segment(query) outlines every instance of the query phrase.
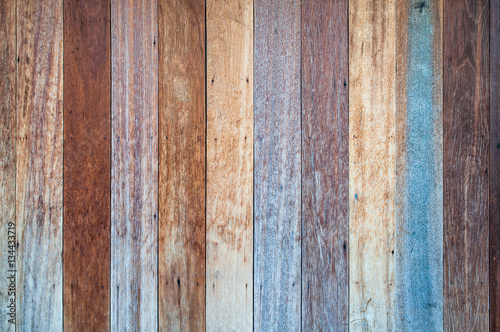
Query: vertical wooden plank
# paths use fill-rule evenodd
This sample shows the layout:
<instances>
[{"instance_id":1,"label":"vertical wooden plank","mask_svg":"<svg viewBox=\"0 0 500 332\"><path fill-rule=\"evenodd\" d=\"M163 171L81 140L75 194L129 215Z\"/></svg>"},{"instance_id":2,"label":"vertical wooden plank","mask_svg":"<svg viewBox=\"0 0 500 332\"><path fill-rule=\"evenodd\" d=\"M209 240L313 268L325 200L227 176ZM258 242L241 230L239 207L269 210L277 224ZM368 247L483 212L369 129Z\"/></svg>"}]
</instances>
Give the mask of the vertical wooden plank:
<instances>
[{"instance_id":1,"label":"vertical wooden plank","mask_svg":"<svg viewBox=\"0 0 500 332\"><path fill-rule=\"evenodd\" d=\"M441 36L442 0L421 1L413 0L397 1L397 113L396 232L397 236L396 265L397 304L396 331L439 331L443 329L443 238L442 115L442 41Z\"/></svg>"},{"instance_id":2,"label":"vertical wooden plank","mask_svg":"<svg viewBox=\"0 0 500 332\"><path fill-rule=\"evenodd\" d=\"M301 237L301 168L300 155L301 151L300 136L301 125L300 84L300 32L301 2L296 0L281 0L277 1L255 0L255 11L254 64L255 68L254 133L255 137L254 148L254 209L255 213L254 256L254 326L256 331L298 331L301 327Z\"/></svg>"},{"instance_id":3,"label":"vertical wooden plank","mask_svg":"<svg viewBox=\"0 0 500 332\"><path fill-rule=\"evenodd\" d=\"M64 202L64 254L63 261L64 283L64 328L69 331L80 330L105 331L109 330L110 221L110 130L110 104L111 100L110 85L110 1L83 1L65 0L64 5Z\"/></svg>"},{"instance_id":4,"label":"vertical wooden plank","mask_svg":"<svg viewBox=\"0 0 500 332\"><path fill-rule=\"evenodd\" d=\"M208 0L206 16L207 22L207 177L206 290L206 325L208 331L232 330L245 331L252 331L253 295L253 251L252 247L253 230L253 92L253 0Z\"/></svg>"},{"instance_id":5,"label":"vertical wooden plank","mask_svg":"<svg viewBox=\"0 0 500 332\"><path fill-rule=\"evenodd\" d=\"M16 165L15 150L16 138L16 110L15 106L16 94L16 0L5 0L0 3L0 218L2 233L0 237L0 246L3 251L0 257L0 304L0 331L15 331L15 289L16 279L13 273L15 266L16 239L15 235Z\"/></svg>"},{"instance_id":6,"label":"vertical wooden plank","mask_svg":"<svg viewBox=\"0 0 500 332\"><path fill-rule=\"evenodd\" d=\"M489 270L489 286L490 330L495 331L500 330L500 259L497 253L500 248L500 0L490 0L490 54L490 112L490 167L489 190L489 235L490 247Z\"/></svg>"},{"instance_id":7,"label":"vertical wooden plank","mask_svg":"<svg viewBox=\"0 0 500 332\"><path fill-rule=\"evenodd\" d=\"M130 1L111 0L111 22L112 112L111 205L111 331L154 331L158 329L157 313L157 255L158 149L158 61L157 38L157 2L144 0Z\"/></svg>"},{"instance_id":8,"label":"vertical wooden plank","mask_svg":"<svg viewBox=\"0 0 500 332\"><path fill-rule=\"evenodd\" d=\"M205 1L160 0L158 5L159 33L159 149L160 156L159 167L159 327L161 331L205 331L205 137L206 123L205 100Z\"/></svg>"},{"instance_id":9,"label":"vertical wooden plank","mask_svg":"<svg viewBox=\"0 0 500 332\"><path fill-rule=\"evenodd\" d=\"M349 69L350 84L349 89L349 194L350 212L349 235L350 258L349 293L349 312L350 330L355 331L375 330L395 331L395 214L396 100L395 92L396 74L396 11L395 1L373 0L350 0L349 11Z\"/></svg>"},{"instance_id":10,"label":"vertical wooden plank","mask_svg":"<svg viewBox=\"0 0 500 332\"><path fill-rule=\"evenodd\" d=\"M62 0L17 0L17 51L18 57L17 80L17 97L16 190L16 210L18 247L17 262L17 329L21 331L62 331L62 256L63 124L63 5Z\"/></svg>"},{"instance_id":11,"label":"vertical wooden plank","mask_svg":"<svg viewBox=\"0 0 500 332\"><path fill-rule=\"evenodd\" d=\"M488 331L488 196L489 127L489 2L482 0L444 1L443 52L443 114L444 154L443 158L444 226L444 330Z\"/></svg>"},{"instance_id":12,"label":"vertical wooden plank","mask_svg":"<svg viewBox=\"0 0 500 332\"><path fill-rule=\"evenodd\" d=\"M302 182L302 325L303 331L324 330L348 331L348 189L349 170L348 147L349 114L348 96L348 0L336 1L302 0L302 163L303 167Z\"/></svg>"}]
</instances>

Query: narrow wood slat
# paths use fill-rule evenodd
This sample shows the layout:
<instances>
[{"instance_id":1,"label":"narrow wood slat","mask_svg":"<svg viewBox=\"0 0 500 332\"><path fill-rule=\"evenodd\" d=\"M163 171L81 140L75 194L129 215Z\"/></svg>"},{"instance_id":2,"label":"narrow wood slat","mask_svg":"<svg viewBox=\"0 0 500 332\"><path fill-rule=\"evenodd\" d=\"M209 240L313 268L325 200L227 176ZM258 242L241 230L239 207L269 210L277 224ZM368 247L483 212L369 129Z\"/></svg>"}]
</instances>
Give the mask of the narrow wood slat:
<instances>
[{"instance_id":1,"label":"narrow wood slat","mask_svg":"<svg viewBox=\"0 0 500 332\"><path fill-rule=\"evenodd\" d=\"M490 243L489 274L489 297L490 319L490 330L495 331L500 330L500 256L497 254L500 249L500 0L490 0L490 49L489 53L490 59L490 124L490 167L489 190L489 239Z\"/></svg>"},{"instance_id":2,"label":"narrow wood slat","mask_svg":"<svg viewBox=\"0 0 500 332\"><path fill-rule=\"evenodd\" d=\"M157 1L128 1L112 0L111 5L111 28L112 104L111 213L111 330L155 331L158 327L157 314L157 251L158 157L158 61L157 38Z\"/></svg>"},{"instance_id":3,"label":"narrow wood slat","mask_svg":"<svg viewBox=\"0 0 500 332\"><path fill-rule=\"evenodd\" d=\"M311 0L302 0L302 187L302 327L304 331L323 330L348 331L348 239L349 149L348 54L348 0L333 1Z\"/></svg>"},{"instance_id":4,"label":"narrow wood slat","mask_svg":"<svg viewBox=\"0 0 500 332\"><path fill-rule=\"evenodd\" d=\"M207 188L206 279L206 326L208 331L232 330L245 331L252 331L253 289L252 271L253 267L252 231L253 223L253 85L253 0L208 0L206 16L207 22Z\"/></svg>"},{"instance_id":5,"label":"narrow wood slat","mask_svg":"<svg viewBox=\"0 0 500 332\"><path fill-rule=\"evenodd\" d=\"M349 9L350 14L349 27L349 110L349 199L350 203L349 244L349 293L349 323L351 331L393 331L395 327L395 246L395 213L396 101L396 11L395 1L373 0L350 0Z\"/></svg>"},{"instance_id":6,"label":"narrow wood slat","mask_svg":"<svg viewBox=\"0 0 500 332\"><path fill-rule=\"evenodd\" d=\"M0 246L3 251L0 257L0 302L0 318L0 330L8 332L15 331L15 301L15 293L14 289L16 281L13 271L15 271L15 253L16 249L15 226L16 174L16 160L15 156L16 146L16 110L15 106L16 92L16 0L5 0L0 3L0 220L2 232L0 239Z\"/></svg>"},{"instance_id":7,"label":"narrow wood slat","mask_svg":"<svg viewBox=\"0 0 500 332\"><path fill-rule=\"evenodd\" d=\"M255 8L254 66L255 70L254 132L255 138L254 167L254 209L255 213L254 226L254 325L256 331L299 331L301 326L301 288L301 200L300 125L301 121L300 88L300 22L301 12L300 1L290 0L269 1L263 0L256 0L254 4Z\"/></svg>"},{"instance_id":8,"label":"narrow wood slat","mask_svg":"<svg viewBox=\"0 0 500 332\"><path fill-rule=\"evenodd\" d=\"M159 329L163 331L205 331L205 326L205 131L206 127L205 102L205 1L160 0L158 5L159 37L159 197Z\"/></svg>"},{"instance_id":9,"label":"narrow wood slat","mask_svg":"<svg viewBox=\"0 0 500 332\"><path fill-rule=\"evenodd\" d=\"M488 197L489 125L489 2L483 0L465 1L444 1L443 50L443 111L444 155L443 159L444 225L444 330L488 331Z\"/></svg>"},{"instance_id":10,"label":"narrow wood slat","mask_svg":"<svg viewBox=\"0 0 500 332\"><path fill-rule=\"evenodd\" d=\"M18 58L17 81L17 95L16 190L16 211L18 248L17 259L17 331L62 331L63 324L62 291L62 233L63 145L63 0L17 0L17 50Z\"/></svg>"},{"instance_id":11,"label":"narrow wood slat","mask_svg":"<svg viewBox=\"0 0 500 332\"><path fill-rule=\"evenodd\" d=\"M397 1L397 119L396 232L397 238L396 263L396 311L396 331L438 331L443 329L443 204L442 95L442 0L433 0L426 2L414 0Z\"/></svg>"},{"instance_id":12,"label":"narrow wood slat","mask_svg":"<svg viewBox=\"0 0 500 332\"><path fill-rule=\"evenodd\" d=\"M109 300L110 252L110 133L110 103L111 99L110 66L110 2L97 0L86 1L64 0L64 212L64 259L63 263L64 281L64 329L70 331L80 330L109 331Z\"/></svg>"}]
</instances>

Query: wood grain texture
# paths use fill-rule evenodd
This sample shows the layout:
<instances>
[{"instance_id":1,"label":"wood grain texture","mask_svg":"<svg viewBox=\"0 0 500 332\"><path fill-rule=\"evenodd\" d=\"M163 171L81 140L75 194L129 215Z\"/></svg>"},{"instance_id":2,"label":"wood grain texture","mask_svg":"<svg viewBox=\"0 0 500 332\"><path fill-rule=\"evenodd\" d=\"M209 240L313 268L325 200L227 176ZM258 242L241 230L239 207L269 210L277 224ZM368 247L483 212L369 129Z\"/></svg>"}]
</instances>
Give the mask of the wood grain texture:
<instances>
[{"instance_id":1,"label":"wood grain texture","mask_svg":"<svg viewBox=\"0 0 500 332\"><path fill-rule=\"evenodd\" d=\"M206 283L206 331L234 330L239 331L252 331L253 297L253 248L252 244L253 232L253 56L253 0L208 0L206 13L207 25L207 184Z\"/></svg>"},{"instance_id":2,"label":"wood grain texture","mask_svg":"<svg viewBox=\"0 0 500 332\"><path fill-rule=\"evenodd\" d=\"M500 330L500 236L500 0L490 0L490 36L489 40L490 72L490 148L489 207L489 239L490 243L489 262L489 296L490 330L495 331Z\"/></svg>"},{"instance_id":3,"label":"wood grain texture","mask_svg":"<svg viewBox=\"0 0 500 332\"><path fill-rule=\"evenodd\" d=\"M443 212L442 86L442 0L419 1L413 0L397 1L397 104L396 235L397 240L396 259L396 331L442 331L443 327Z\"/></svg>"},{"instance_id":4,"label":"wood grain texture","mask_svg":"<svg viewBox=\"0 0 500 332\"><path fill-rule=\"evenodd\" d=\"M158 329L157 310L157 244L158 164L158 90L157 5L156 1L129 1L111 0L111 31L112 103L111 214L111 331L154 331Z\"/></svg>"},{"instance_id":5,"label":"wood grain texture","mask_svg":"<svg viewBox=\"0 0 500 332\"><path fill-rule=\"evenodd\" d=\"M15 319L12 324L9 320L15 318L15 303L11 302L14 298L13 293L16 281L11 271L15 270L15 253L16 249L15 226L16 174L16 160L15 156L16 146L16 30L16 0L5 0L0 3L0 224L2 232L0 239L0 246L2 250L0 257L0 302L0 330L8 332L15 331Z\"/></svg>"},{"instance_id":6,"label":"wood grain texture","mask_svg":"<svg viewBox=\"0 0 500 332\"><path fill-rule=\"evenodd\" d=\"M349 129L349 249L349 323L351 331L395 331L395 246L395 170L396 144L395 140L396 128L396 10L396 1L370 0L350 0L349 7Z\"/></svg>"},{"instance_id":7,"label":"wood grain texture","mask_svg":"<svg viewBox=\"0 0 500 332\"><path fill-rule=\"evenodd\" d=\"M300 26L301 10L300 1L292 0L281 0L277 1L255 0L255 10L254 65L255 70L254 93L254 138L254 214L254 326L256 331L298 331L301 327L301 185L300 138L301 123L300 84Z\"/></svg>"},{"instance_id":8,"label":"wood grain texture","mask_svg":"<svg viewBox=\"0 0 500 332\"><path fill-rule=\"evenodd\" d=\"M205 1L159 0L159 7L159 147L159 264L159 330L164 331L205 331L205 139L206 122L205 99Z\"/></svg>"},{"instance_id":9,"label":"wood grain texture","mask_svg":"<svg viewBox=\"0 0 500 332\"><path fill-rule=\"evenodd\" d=\"M489 136L489 1L478 0L470 1L462 0L444 3L443 50L443 98L444 168L443 172L444 228L444 330L488 331L488 188Z\"/></svg>"},{"instance_id":10,"label":"wood grain texture","mask_svg":"<svg viewBox=\"0 0 500 332\"><path fill-rule=\"evenodd\" d=\"M17 80L17 92L16 195L17 239L18 243L17 264L17 331L62 331L63 318L62 297L62 245L63 159L63 0L17 0L17 53L18 57Z\"/></svg>"},{"instance_id":11,"label":"wood grain texture","mask_svg":"<svg viewBox=\"0 0 500 332\"><path fill-rule=\"evenodd\" d=\"M348 133L349 127L348 84L348 0L336 1L302 0L302 181L302 330L307 331L348 331L348 228L349 180Z\"/></svg>"},{"instance_id":12,"label":"wood grain texture","mask_svg":"<svg viewBox=\"0 0 500 332\"><path fill-rule=\"evenodd\" d=\"M111 93L110 70L110 1L88 1L64 0L64 201L64 253L63 262L64 284L64 329L71 331L109 331L110 225L110 175Z\"/></svg>"}]
</instances>

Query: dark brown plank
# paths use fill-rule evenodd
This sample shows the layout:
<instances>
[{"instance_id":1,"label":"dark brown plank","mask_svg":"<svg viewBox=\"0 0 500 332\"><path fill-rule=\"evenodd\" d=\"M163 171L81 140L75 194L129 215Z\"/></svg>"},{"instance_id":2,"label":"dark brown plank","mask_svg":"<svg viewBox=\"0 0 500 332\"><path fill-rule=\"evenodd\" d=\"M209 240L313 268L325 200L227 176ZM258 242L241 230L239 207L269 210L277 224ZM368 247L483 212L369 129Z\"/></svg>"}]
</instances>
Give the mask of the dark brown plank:
<instances>
[{"instance_id":1,"label":"dark brown plank","mask_svg":"<svg viewBox=\"0 0 500 332\"><path fill-rule=\"evenodd\" d=\"M254 72L254 205L254 326L256 331L269 331L276 330L298 331L301 327L300 303L301 291L301 162L300 126L301 118L300 89L300 24L301 10L300 1L290 0L269 1L265 0L255 0Z\"/></svg>"},{"instance_id":2,"label":"dark brown plank","mask_svg":"<svg viewBox=\"0 0 500 332\"><path fill-rule=\"evenodd\" d=\"M69 331L85 330L100 331L107 331L109 326L110 230L110 105L111 98L110 85L110 2L97 0L84 1L72 0L64 0L64 200L64 258L63 262L64 282L64 328Z\"/></svg>"},{"instance_id":3,"label":"dark brown plank","mask_svg":"<svg viewBox=\"0 0 500 332\"><path fill-rule=\"evenodd\" d=\"M489 2L484 0L444 1L443 46L443 110L444 154L443 158L444 246L444 330L488 331L488 194L489 126Z\"/></svg>"},{"instance_id":4,"label":"dark brown plank","mask_svg":"<svg viewBox=\"0 0 500 332\"><path fill-rule=\"evenodd\" d=\"M159 327L160 331L205 331L205 127L206 123L205 108L205 0L160 0L158 4L159 36L159 205Z\"/></svg>"},{"instance_id":5,"label":"dark brown plank","mask_svg":"<svg viewBox=\"0 0 500 332\"><path fill-rule=\"evenodd\" d=\"M302 237L302 327L304 331L319 330L348 330L348 199L348 147L349 114L348 102L348 1L303 0L302 5Z\"/></svg>"}]
</instances>

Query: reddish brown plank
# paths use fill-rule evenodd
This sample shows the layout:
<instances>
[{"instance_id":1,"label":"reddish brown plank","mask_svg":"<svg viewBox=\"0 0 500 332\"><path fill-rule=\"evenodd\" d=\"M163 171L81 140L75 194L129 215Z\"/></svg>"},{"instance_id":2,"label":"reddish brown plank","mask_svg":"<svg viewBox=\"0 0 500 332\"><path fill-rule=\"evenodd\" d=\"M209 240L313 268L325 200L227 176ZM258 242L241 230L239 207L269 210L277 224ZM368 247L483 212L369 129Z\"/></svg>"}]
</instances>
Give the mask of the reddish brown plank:
<instances>
[{"instance_id":1,"label":"reddish brown plank","mask_svg":"<svg viewBox=\"0 0 500 332\"><path fill-rule=\"evenodd\" d=\"M66 330L73 331L89 330L96 331L108 331L109 324L110 228L110 100L110 2L97 0L86 1L64 0L64 200L64 258L63 262L64 282L64 326Z\"/></svg>"},{"instance_id":2,"label":"reddish brown plank","mask_svg":"<svg viewBox=\"0 0 500 332\"><path fill-rule=\"evenodd\" d=\"M319 330L348 331L348 272L349 178L349 152L348 63L348 1L303 0L302 5L302 237L302 327L304 331Z\"/></svg>"},{"instance_id":3,"label":"reddish brown plank","mask_svg":"<svg viewBox=\"0 0 500 332\"><path fill-rule=\"evenodd\" d=\"M160 0L158 4L159 36L159 205L159 327L160 331L204 331L205 327L205 129L206 125L205 106L205 1Z\"/></svg>"},{"instance_id":4,"label":"reddish brown plank","mask_svg":"<svg viewBox=\"0 0 500 332\"><path fill-rule=\"evenodd\" d=\"M488 194L489 130L489 2L484 0L444 1L443 46L443 120L444 145L443 168L444 236L444 329L458 331L488 331Z\"/></svg>"}]
</instances>

